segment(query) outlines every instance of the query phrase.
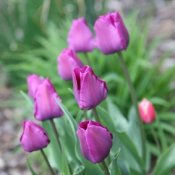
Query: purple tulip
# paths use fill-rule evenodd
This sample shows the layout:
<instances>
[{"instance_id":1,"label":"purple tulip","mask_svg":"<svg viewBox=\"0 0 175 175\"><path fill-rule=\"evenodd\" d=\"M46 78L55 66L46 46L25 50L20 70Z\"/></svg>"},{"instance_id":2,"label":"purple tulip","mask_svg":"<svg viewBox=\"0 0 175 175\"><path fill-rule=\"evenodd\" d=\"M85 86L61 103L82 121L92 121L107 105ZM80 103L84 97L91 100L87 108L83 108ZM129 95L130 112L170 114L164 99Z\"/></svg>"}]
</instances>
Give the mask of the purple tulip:
<instances>
[{"instance_id":1,"label":"purple tulip","mask_svg":"<svg viewBox=\"0 0 175 175\"><path fill-rule=\"evenodd\" d=\"M69 31L68 36L68 43L69 47L75 51L76 52L85 52L92 51L94 47L93 35L89 27L88 26L86 21L84 17L81 18L73 20L72 25Z\"/></svg>"},{"instance_id":2,"label":"purple tulip","mask_svg":"<svg viewBox=\"0 0 175 175\"><path fill-rule=\"evenodd\" d=\"M105 15L99 17L96 21L94 27L96 34L96 43L98 48L105 54L110 54L121 51L126 49L129 43L129 35L127 30L119 13L117 12L112 12L114 13L109 13Z\"/></svg>"},{"instance_id":3,"label":"purple tulip","mask_svg":"<svg viewBox=\"0 0 175 175\"><path fill-rule=\"evenodd\" d=\"M50 142L49 138L46 132L43 128L31 121L26 121L24 122L23 123L23 132L20 138L20 142L23 148L26 152L30 152L39 150L43 148L47 147L47 146Z\"/></svg>"},{"instance_id":4,"label":"purple tulip","mask_svg":"<svg viewBox=\"0 0 175 175\"><path fill-rule=\"evenodd\" d=\"M58 57L58 71L62 79L67 80L72 80L72 71L77 67L83 67L83 64L74 51L68 48L66 49L64 49Z\"/></svg>"},{"instance_id":5,"label":"purple tulip","mask_svg":"<svg viewBox=\"0 0 175 175\"><path fill-rule=\"evenodd\" d=\"M39 120L45 120L54 118L59 117L60 117L64 114L63 113L61 109L56 102L56 98L57 100L61 100L56 91L54 87L49 79L45 79L39 86L35 95L34 103L35 107L35 111L34 114L36 119Z\"/></svg>"},{"instance_id":6,"label":"purple tulip","mask_svg":"<svg viewBox=\"0 0 175 175\"><path fill-rule=\"evenodd\" d=\"M91 67L87 66L82 67L84 68L75 68L73 74L73 78L74 94L75 98L78 103L80 108L83 109L90 109L95 107L105 99L107 95L107 87L106 82L98 78L94 73Z\"/></svg>"},{"instance_id":7,"label":"purple tulip","mask_svg":"<svg viewBox=\"0 0 175 175\"><path fill-rule=\"evenodd\" d=\"M29 96L33 98L34 99L35 98L35 94L38 87L43 81L44 80L43 77L41 77L35 74L31 74L33 75L30 75L27 77L28 91Z\"/></svg>"},{"instance_id":8,"label":"purple tulip","mask_svg":"<svg viewBox=\"0 0 175 175\"><path fill-rule=\"evenodd\" d=\"M78 128L77 133L79 139L81 151L85 158L93 163L98 163L103 161L108 155L112 146L112 135L107 128L103 126L99 123L94 121L85 121L80 123Z\"/></svg>"}]
</instances>

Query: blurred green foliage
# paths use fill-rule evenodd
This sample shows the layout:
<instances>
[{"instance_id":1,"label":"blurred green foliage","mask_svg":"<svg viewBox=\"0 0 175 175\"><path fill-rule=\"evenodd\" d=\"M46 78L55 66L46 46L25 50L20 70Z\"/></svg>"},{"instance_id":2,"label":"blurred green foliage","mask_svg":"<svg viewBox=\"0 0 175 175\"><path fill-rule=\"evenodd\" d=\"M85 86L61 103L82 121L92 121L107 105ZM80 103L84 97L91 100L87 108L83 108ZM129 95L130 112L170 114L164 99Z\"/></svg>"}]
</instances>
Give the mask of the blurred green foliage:
<instances>
[{"instance_id":1,"label":"blurred green foliage","mask_svg":"<svg viewBox=\"0 0 175 175\"><path fill-rule=\"evenodd\" d=\"M56 25L61 27L64 20L70 19L80 16L86 16L89 21L93 22L96 18L97 14L95 10L95 4L94 6L95 1L91 0L90 1L86 0L45 0L36 0L38 1L32 0L1 0L0 5L0 12L1 10L0 18L0 22L1 26L0 31L0 38L1 42L0 45L0 49L4 51L23 51L32 47L36 47L37 43L35 42L35 38L39 35L45 35L47 31L47 25L52 22Z\"/></svg>"}]
</instances>

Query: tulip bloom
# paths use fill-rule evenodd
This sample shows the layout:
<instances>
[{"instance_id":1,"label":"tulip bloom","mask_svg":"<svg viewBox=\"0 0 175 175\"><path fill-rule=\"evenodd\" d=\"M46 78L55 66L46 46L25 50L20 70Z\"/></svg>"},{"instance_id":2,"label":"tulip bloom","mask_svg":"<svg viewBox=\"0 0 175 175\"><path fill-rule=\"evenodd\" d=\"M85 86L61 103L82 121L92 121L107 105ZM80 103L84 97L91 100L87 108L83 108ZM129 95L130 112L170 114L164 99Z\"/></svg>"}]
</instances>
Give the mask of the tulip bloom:
<instances>
[{"instance_id":1,"label":"tulip bloom","mask_svg":"<svg viewBox=\"0 0 175 175\"><path fill-rule=\"evenodd\" d=\"M139 104L138 109L139 107L139 112L141 119L144 123L151 123L155 120L156 116L156 114L153 104L148 100L144 98Z\"/></svg>"},{"instance_id":2,"label":"tulip bloom","mask_svg":"<svg viewBox=\"0 0 175 175\"><path fill-rule=\"evenodd\" d=\"M49 138L46 132L43 128L31 121L26 121L24 122L23 123L23 132L20 138L20 142L23 148L26 152L30 152L39 150L45 148L50 142Z\"/></svg>"},{"instance_id":3,"label":"tulip bloom","mask_svg":"<svg viewBox=\"0 0 175 175\"><path fill-rule=\"evenodd\" d=\"M73 78L74 94L75 98L78 103L79 107L82 109L87 109L85 110L91 109L95 107L105 99L107 95L107 87L106 82L98 78L94 73L91 67L87 66L82 67L84 68L75 68L73 74Z\"/></svg>"},{"instance_id":4,"label":"tulip bloom","mask_svg":"<svg viewBox=\"0 0 175 175\"><path fill-rule=\"evenodd\" d=\"M76 52L85 52L92 51L94 47L94 44L93 35L89 27L88 26L86 21L84 17L81 18L73 20L71 27L68 34L68 44L69 48L73 49Z\"/></svg>"},{"instance_id":5,"label":"tulip bloom","mask_svg":"<svg viewBox=\"0 0 175 175\"><path fill-rule=\"evenodd\" d=\"M30 75L27 77L28 91L29 96L33 98L34 99L36 91L38 87L43 81L44 79L41 77L37 75L33 74L31 75Z\"/></svg>"},{"instance_id":6,"label":"tulip bloom","mask_svg":"<svg viewBox=\"0 0 175 175\"><path fill-rule=\"evenodd\" d=\"M56 102L56 99L61 100L56 91L54 87L49 79L45 79L39 86L37 92L36 91L34 102L35 107L34 111L35 110L34 114L36 119L39 120L45 120L54 118L59 117L60 117L64 114L63 113L61 109Z\"/></svg>"},{"instance_id":7,"label":"tulip bloom","mask_svg":"<svg viewBox=\"0 0 175 175\"><path fill-rule=\"evenodd\" d=\"M107 128L103 126L99 123L94 121L85 121L80 123L78 128L77 133L79 139L81 151L85 158L93 163L98 163L103 161L108 155L112 146L112 135Z\"/></svg>"},{"instance_id":8,"label":"tulip bloom","mask_svg":"<svg viewBox=\"0 0 175 175\"><path fill-rule=\"evenodd\" d=\"M121 51L126 49L129 43L129 35L127 30L119 13L117 12L112 12L114 13L109 13L105 15L101 16L97 19L95 23L94 28L96 35L96 43L98 48L105 54L110 54Z\"/></svg>"},{"instance_id":9,"label":"tulip bloom","mask_svg":"<svg viewBox=\"0 0 175 175\"><path fill-rule=\"evenodd\" d=\"M57 62L58 60L58 71L62 79L67 80L72 80L72 71L77 67L83 67L83 64L74 51L68 48L69 49L64 49L58 57Z\"/></svg>"}]
</instances>

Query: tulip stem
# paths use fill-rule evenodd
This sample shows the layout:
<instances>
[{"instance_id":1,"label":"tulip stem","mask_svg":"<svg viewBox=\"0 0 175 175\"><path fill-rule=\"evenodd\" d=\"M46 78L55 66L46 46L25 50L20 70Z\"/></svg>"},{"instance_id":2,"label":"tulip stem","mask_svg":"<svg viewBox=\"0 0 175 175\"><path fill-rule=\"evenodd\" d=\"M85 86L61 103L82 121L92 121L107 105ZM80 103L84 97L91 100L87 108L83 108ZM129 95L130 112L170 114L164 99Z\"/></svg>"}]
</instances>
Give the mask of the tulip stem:
<instances>
[{"instance_id":1,"label":"tulip stem","mask_svg":"<svg viewBox=\"0 0 175 175\"><path fill-rule=\"evenodd\" d=\"M56 138L58 144L60 149L61 152L62 150L61 144L59 140L59 136L55 123L53 119L50 119L51 124Z\"/></svg>"},{"instance_id":2,"label":"tulip stem","mask_svg":"<svg viewBox=\"0 0 175 175\"><path fill-rule=\"evenodd\" d=\"M144 160L146 159L146 152L145 148L146 150L145 144L146 146L145 140L146 142L145 135L143 124L140 118L138 108L137 100L137 96L133 85L131 80L127 66L124 59L123 58L122 53L120 52L118 52L119 57L118 58L121 64L122 69L124 73L124 75L127 81L129 89L131 95L131 99L136 111L138 118L138 120L141 132L142 142L142 152Z\"/></svg>"},{"instance_id":3,"label":"tulip stem","mask_svg":"<svg viewBox=\"0 0 175 175\"><path fill-rule=\"evenodd\" d=\"M93 111L95 119L97 122L100 122L100 119L97 111L96 108L93 108Z\"/></svg>"},{"instance_id":4,"label":"tulip stem","mask_svg":"<svg viewBox=\"0 0 175 175\"><path fill-rule=\"evenodd\" d=\"M40 150L43 157L51 173L51 175L55 175L55 173L50 164L45 153L43 149Z\"/></svg>"},{"instance_id":5,"label":"tulip stem","mask_svg":"<svg viewBox=\"0 0 175 175\"><path fill-rule=\"evenodd\" d=\"M100 164L102 169L104 173L104 175L110 175L108 168L104 160L101 164Z\"/></svg>"}]
</instances>

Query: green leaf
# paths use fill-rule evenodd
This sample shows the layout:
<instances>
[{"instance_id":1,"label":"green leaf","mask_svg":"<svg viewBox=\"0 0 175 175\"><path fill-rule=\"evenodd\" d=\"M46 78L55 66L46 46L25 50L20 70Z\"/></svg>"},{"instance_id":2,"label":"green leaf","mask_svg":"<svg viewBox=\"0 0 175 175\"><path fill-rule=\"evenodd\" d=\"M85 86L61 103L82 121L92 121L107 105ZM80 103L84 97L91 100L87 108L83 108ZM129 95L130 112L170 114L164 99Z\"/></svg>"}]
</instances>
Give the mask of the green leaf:
<instances>
[{"instance_id":1,"label":"green leaf","mask_svg":"<svg viewBox=\"0 0 175 175\"><path fill-rule=\"evenodd\" d=\"M46 153L50 162L53 167L57 168L57 170L61 170L61 165L62 161L61 163L62 160L60 159L61 153L59 147L52 129L52 127L49 121L46 121L42 122L42 125L46 130L49 136L49 138L51 142L48 146L46 149L45 147Z\"/></svg>"},{"instance_id":2,"label":"green leaf","mask_svg":"<svg viewBox=\"0 0 175 175\"><path fill-rule=\"evenodd\" d=\"M85 169L85 167L83 166L79 166L77 167L76 167L73 173L73 175L79 175L83 173Z\"/></svg>"},{"instance_id":3,"label":"green leaf","mask_svg":"<svg viewBox=\"0 0 175 175\"><path fill-rule=\"evenodd\" d=\"M21 94L27 102L27 104L31 107L33 107L33 105L32 101L26 93L22 91L20 91Z\"/></svg>"},{"instance_id":4,"label":"green leaf","mask_svg":"<svg viewBox=\"0 0 175 175\"><path fill-rule=\"evenodd\" d=\"M166 112L162 112L157 114L161 121L163 120L166 121L170 121L171 122L175 120L175 113L174 112L170 112L164 111Z\"/></svg>"},{"instance_id":5,"label":"green leaf","mask_svg":"<svg viewBox=\"0 0 175 175\"><path fill-rule=\"evenodd\" d=\"M168 106L168 102L165 100L159 97L153 97L150 99L152 103L157 105L166 106L164 107Z\"/></svg>"},{"instance_id":6,"label":"green leaf","mask_svg":"<svg viewBox=\"0 0 175 175\"><path fill-rule=\"evenodd\" d=\"M32 167L30 163L29 159L27 159L27 165L32 175L37 175L37 174Z\"/></svg>"},{"instance_id":7,"label":"green leaf","mask_svg":"<svg viewBox=\"0 0 175 175\"><path fill-rule=\"evenodd\" d=\"M56 99L57 104L58 104L64 113L65 116L68 123L69 123L69 127L72 131L71 130L72 138L74 138L74 143L73 147L74 145L74 150L76 157L82 165L82 162L81 157L79 153L79 149L78 142L76 134L76 127L77 125L75 120L68 110L67 109L60 101Z\"/></svg>"},{"instance_id":8,"label":"green leaf","mask_svg":"<svg viewBox=\"0 0 175 175\"><path fill-rule=\"evenodd\" d=\"M128 134L128 135L132 140L135 145L137 150L139 153L139 155L142 155L142 144L143 144L142 142L141 133L139 125L138 115L137 114L134 107L130 107L132 108L130 109L128 119L129 119Z\"/></svg>"},{"instance_id":9,"label":"green leaf","mask_svg":"<svg viewBox=\"0 0 175 175\"><path fill-rule=\"evenodd\" d=\"M113 124L118 131L126 131L124 132L128 131L128 123L127 121L120 111L117 107L117 106L114 105L108 97L107 102L107 104L110 118L112 119L113 123Z\"/></svg>"},{"instance_id":10,"label":"green leaf","mask_svg":"<svg viewBox=\"0 0 175 175\"><path fill-rule=\"evenodd\" d=\"M117 161L118 163L118 159L121 149L119 148L113 156L112 159L112 161L109 166L111 175L117 175L115 174L120 175L121 175L120 166L119 168Z\"/></svg>"},{"instance_id":11,"label":"green leaf","mask_svg":"<svg viewBox=\"0 0 175 175\"><path fill-rule=\"evenodd\" d=\"M129 152L137 163L140 169L142 170L142 168L144 168L143 162L140 156L139 155L139 154L134 144L131 140L126 133L122 132L117 132L117 135L120 140L122 144Z\"/></svg>"},{"instance_id":12,"label":"green leaf","mask_svg":"<svg viewBox=\"0 0 175 175\"><path fill-rule=\"evenodd\" d=\"M154 169L153 174L154 175L164 175L170 172L175 168L175 144L174 144L166 150L159 158Z\"/></svg>"}]
</instances>

